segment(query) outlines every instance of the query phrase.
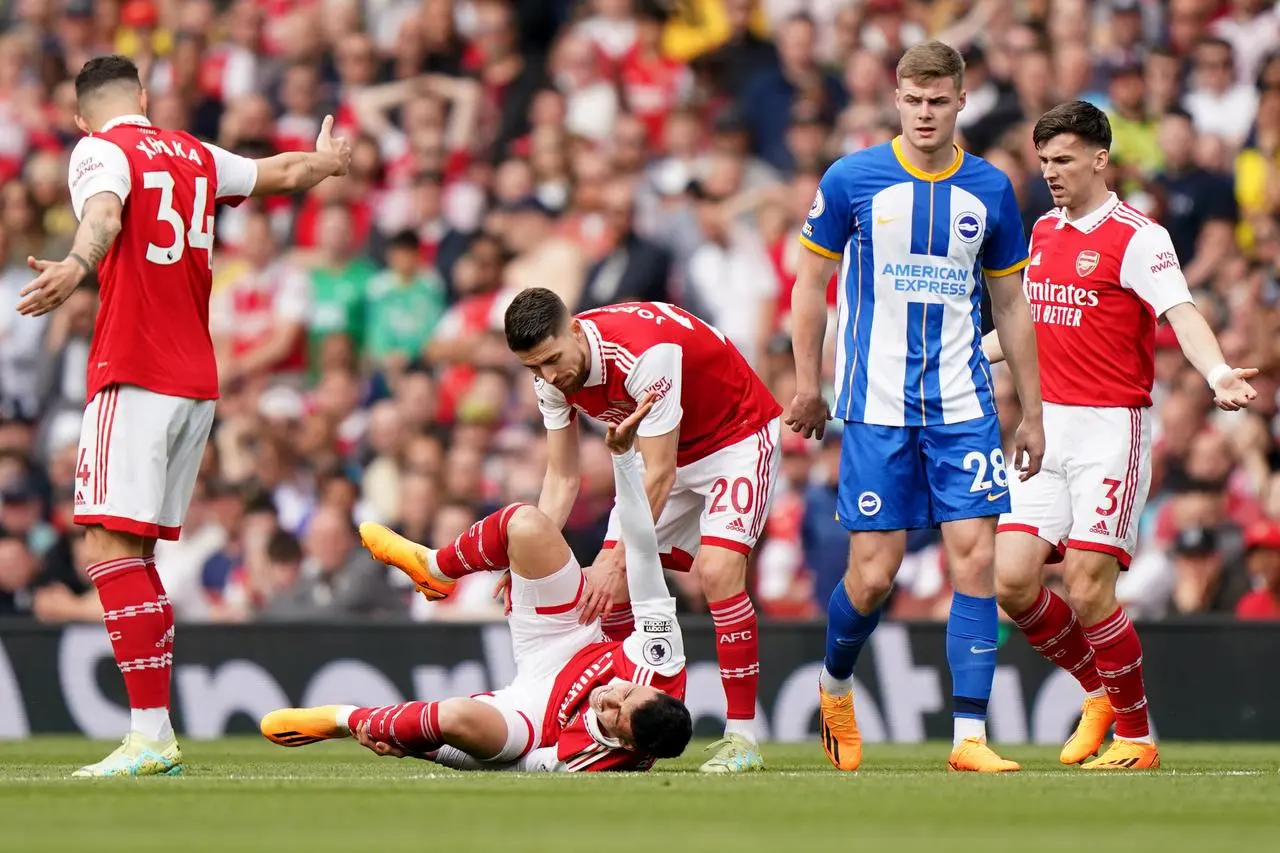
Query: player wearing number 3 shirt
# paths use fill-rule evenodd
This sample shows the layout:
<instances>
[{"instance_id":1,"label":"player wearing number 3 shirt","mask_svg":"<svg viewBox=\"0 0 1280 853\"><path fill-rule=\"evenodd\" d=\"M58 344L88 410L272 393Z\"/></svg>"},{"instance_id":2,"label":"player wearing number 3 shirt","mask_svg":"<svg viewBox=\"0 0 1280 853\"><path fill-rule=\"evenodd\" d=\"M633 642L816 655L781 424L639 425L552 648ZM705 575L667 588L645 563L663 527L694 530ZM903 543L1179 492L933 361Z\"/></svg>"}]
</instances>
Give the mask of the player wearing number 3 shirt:
<instances>
[{"instance_id":1,"label":"player wearing number 3 shirt","mask_svg":"<svg viewBox=\"0 0 1280 853\"><path fill-rule=\"evenodd\" d=\"M759 537L768 514L779 464L780 406L734 346L718 330L680 308L663 303L633 303L605 307L573 316L555 293L539 287L518 293L504 316L508 345L532 372L548 436L548 467L538 508L562 526L576 497L579 477L577 413L617 425L651 392L659 399L639 426L638 447L644 466L644 486L657 521L657 534L665 567L686 572L695 564L714 621L721 678L726 696L726 735L702 769L706 772L737 772L762 769L755 719L759 661L755 610L745 588L747 557ZM586 621L601 616L605 633L618 639L631 632L631 609L624 604L606 612L614 594L626 592L622 579L625 543L619 543L619 512L615 506L603 550L592 570L581 616Z\"/></svg>"},{"instance_id":2,"label":"player wearing number 3 shirt","mask_svg":"<svg viewBox=\"0 0 1280 853\"><path fill-rule=\"evenodd\" d=\"M246 197L305 190L329 176L344 174L351 155L345 141L330 139L327 119L314 152L295 153L254 161L202 143L187 133L153 127L146 117L146 96L132 61L111 55L88 61L76 78L78 125L86 134L71 155L69 183L73 209L80 222L71 252L62 261L28 260L40 274L23 292L19 312L38 316L56 308L89 275L96 272L101 302L87 367L87 406L82 428L75 486L75 521L87 528L88 573L99 593L105 622L131 705L131 730L120 747L104 760L76 771L76 776L175 775L183 769L168 713L174 618L153 560L156 539L178 539L213 420L218 381L208 324L215 203L238 203Z\"/></svg>"},{"instance_id":3,"label":"player wearing number 3 shirt","mask_svg":"<svg viewBox=\"0 0 1280 853\"><path fill-rule=\"evenodd\" d=\"M1056 207L1033 226L1025 288L1033 310L1041 370L1047 450L1040 475L1023 483L1010 477L1011 510L1000 519L995 550L999 602L1041 654L1076 677L1086 693L1081 721L1059 757L1064 764L1080 764L1097 752L1113 722L1116 738L1104 755L1083 765L1086 769L1142 769L1159 767L1159 754L1150 734L1138 636L1114 594L1119 570L1129 565L1150 481L1151 431L1149 412L1154 371L1154 339L1156 319L1163 316L1172 327L1188 360L1206 377L1220 407L1229 411L1247 405L1256 395L1246 380L1257 372L1226 366L1214 335L1194 305L1166 229L1117 199L1104 182L1112 133L1105 113L1079 100L1053 108L1036 123L1034 140ZM1042 585L1042 565L1061 548L1065 551L1066 602ZM994 362L1001 358L999 343L990 338L983 344Z\"/></svg>"}]
</instances>

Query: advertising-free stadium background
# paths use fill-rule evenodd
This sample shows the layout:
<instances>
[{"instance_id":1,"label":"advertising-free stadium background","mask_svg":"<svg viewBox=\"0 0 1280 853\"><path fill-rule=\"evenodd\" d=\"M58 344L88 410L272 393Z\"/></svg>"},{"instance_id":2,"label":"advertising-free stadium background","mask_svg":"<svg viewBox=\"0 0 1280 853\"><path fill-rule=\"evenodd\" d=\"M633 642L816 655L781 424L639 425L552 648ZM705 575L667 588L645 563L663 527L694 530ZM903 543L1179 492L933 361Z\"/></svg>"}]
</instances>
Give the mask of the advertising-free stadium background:
<instances>
[{"instance_id":1,"label":"advertising-free stadium background","mask_svg":"<svg viewBox=\"0 0 1280 853\"><path fill-rule=\"evenodd\" d=\"M282 704L434 698L499 686L511 673L509 645L489 577L468 577L449 601L430 605L360 550L351 523L372 519L439 546L499 504L538 499L546 448L529 377L504 347L500 313L514 291L551 286L576 310L633 299L674 301L716 325L741 349L785 406L793 393L788 314L801 223L823 170L836 158L895 136L894 66L905 47L934 36L961 48L968 65L961 142L1011 176L1027 227L1050 206L1029 128L1048 106L1078 96L1108 109L1114 128L1112 187L1169 229L1193 292L1233 363L1261 368L1253 410L1224 416L1166 329L1158 335L1154 480L1139 553L1118 591L1142 630L1158 735L1271 739L1280 734L1280 686L1257 675L1279 670L1280 584L1280 458L1276 438L1280 340L1280 14L1258 0L957 0L515 0L11 0L0 5L0 737L59 730L114 737L128 718L72 515L86 354L98 303L88 286L47 319L21 318L14 310L30 256L62 258L75 227L66 186L66 158L75 141L73 75L90 56L120 51L140 63L154 120L252 157L310 146L326 112L355 147L351 174L304 195L220 212L211 321L223 382L217 422L181 542L161 544L157 555L182 631L176 648L176 722L194 737L251 729L254 716ZM770 737L797 740L813 733L825 601L844 570L848 539L832 518L839 429L821 443L787 436L777 499L751 569L751 591L762 614L762 709ZM888 613L859 670L859 715L868 739L916 740L948 732L940 627L951 593L936 531L915 532ZM1079 690L1007 630L991 711L994 740L1058 742L1070 728ZM612 500L611 465L599 438L584 442L582 491L565 533L583 564L594 560ZM723 705L696 582L671 575L691 633L690 703L708 734ZM1005 434L1020 417L1007 373L996 370ZM1175 702L1186 669L1208 678L1195 703Z\"/></svg>"}]
</instances>

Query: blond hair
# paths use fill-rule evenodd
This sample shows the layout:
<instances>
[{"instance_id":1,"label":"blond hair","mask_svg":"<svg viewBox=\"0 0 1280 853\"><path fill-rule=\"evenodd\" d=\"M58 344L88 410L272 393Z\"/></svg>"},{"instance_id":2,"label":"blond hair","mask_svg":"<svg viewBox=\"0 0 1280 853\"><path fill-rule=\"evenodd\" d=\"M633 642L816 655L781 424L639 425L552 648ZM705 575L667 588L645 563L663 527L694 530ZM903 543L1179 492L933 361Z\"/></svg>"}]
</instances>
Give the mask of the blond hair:
<instances>
[{"instance_id":1,"label":"blond hair","mask_svg":"<svg viewBox=\"0 0 1280 853\"><path fill-rule=\"evenodd\" d=\"M949 45L936 40L932 40L914 46L905 52L897 65L896 74L899 85L904 80L912 80L926 82L936 79L950 77L958 89L963 88L965 64L959 52Z\"/></svg>"}]
</instances>

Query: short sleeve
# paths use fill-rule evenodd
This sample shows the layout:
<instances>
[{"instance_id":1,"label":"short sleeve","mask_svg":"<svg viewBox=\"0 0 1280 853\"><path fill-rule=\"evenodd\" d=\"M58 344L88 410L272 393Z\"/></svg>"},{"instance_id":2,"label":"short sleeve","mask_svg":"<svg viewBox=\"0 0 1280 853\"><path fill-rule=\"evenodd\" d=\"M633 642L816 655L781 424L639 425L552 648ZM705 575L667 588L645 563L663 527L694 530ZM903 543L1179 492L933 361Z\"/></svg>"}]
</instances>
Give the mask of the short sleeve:
<instances>
[{"instance_id":1,"label":"short sleeve","mask_svg":"<svg viewBox=\"0 0 1280 853\"><path fill-rule=\"evenodd\" d=\"M68 181L75 217L81 219L84 205L90 197L102 192L114 193L124 204L131 190L131 173L126 155L117 145L100 137L88 136L78 142L71 155L68 172Z\"/></svg>"},{"instance_id":2,"label":"short sleeve","mask_svg":"<svg viewBox=\"0 0 1280 853\"><path fill-rule=\"evenodd\" d=\"M853 233L853 209L848 189L847 160L839 160L828 169L821 180L799 238L802 245L826 258L837 260L842 258L845 247Z\"/></svg>"},{"instance_id":3,"label":"short sleeve","mask_svg":"<svg viewBox=\"0 0 1280 853\"><path fill-rule=\"evenodd\" d=\"M659 395L659 399L641 423L637 431L638 437L654 437L667 434L678 427L684 413L681 405L682 393L682 360L683 352L679 344L663 343L651 347L638 357L625 383L625 388L638 404L650 391Z\"/></svg>"},{"instance_id":4,"label":"short sleeve","mask_svg":"<svg viewBox=\"0 0 1280 853\"><path fill-rule=\"evenodd\" d=\"M548 430L558 430L567 428L572 422L572 410L567 400L561 391L541 378L535 378L534 383L540 411L543 417L544 427Z\"/></svg>"},{"instance_id":5,"label":"short sleeve","mask_svg":"<svg viewBox=\"0 0 1280 853\"><path fill-rule=\"evenodd\" d=\"M213 144L203 143L215 160L217 187L215 198L233 205L252 195L257 179L257 163L253 160L227 151Z\"/></svg>"},{"instance_id":6,"label":"short sleeve","mask_svg":"<svg viewBox=\"0 0 1280 853\"><path fill-rule=\"evenodd\" d=\"M999 199L996 203L994 221L990 223L988 239L984 247L982 262L984 274L989 277L998 277L1011 274L1025 267L1028 259L1028 248L1021 215L1012 185L1008 178L1002 176L1002 186Z\"/></svg>"},{"instance_id":7,"label":"short sleeve","mask_svg":"<svg viewBox=\"0 0 1280 853\"><path fill-rule=\"evenodd\" d=\"M1150 306L1157 318L1176 305L1193 301L1168 231L1162 226L1152 223L1136 231L1127 245L1121 267L1121 284L1135 293Z\"/></svg>"}]
</instances>

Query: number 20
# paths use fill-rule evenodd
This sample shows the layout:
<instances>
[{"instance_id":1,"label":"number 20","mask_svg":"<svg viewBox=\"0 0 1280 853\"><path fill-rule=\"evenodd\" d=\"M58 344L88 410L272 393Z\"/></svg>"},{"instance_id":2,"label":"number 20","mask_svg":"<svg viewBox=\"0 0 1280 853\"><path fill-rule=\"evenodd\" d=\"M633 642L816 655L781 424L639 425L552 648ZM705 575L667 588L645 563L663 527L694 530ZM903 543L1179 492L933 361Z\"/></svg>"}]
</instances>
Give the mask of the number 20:
<instances>
[{"instance_id":1,"label":"number 20","mask_svg":"<svg viewBox=\"0 0 1280 853\"><path fill-rule=\"evenodd\" d=\"M962 468L967 471L976 469L970 490L971 494L990 490L993 485L992 480L986 479L988 467L988 457L979 451L972 451L963 458ZM994 448L990 454L990 465L995 485L1001 488L1008 487L1008 478L1002 448Z\"/></svg>"},{"instance_id":2,"label":"number 20","mask_svg":"<svg viewBox=\"0 0 1280 853\"><path fill-rule=\"evenodd\" d=\"M708 514L714 514L723 512L728 508L723 502L724 497L728 494L734 510L741 515L745 515L751 512L754 501L754 483L746 477L739 477L733 481L732 488L726 478L719 478L712 484L712 505Z\"/></svg>"},{"instance_id":3,"label":"number 20","mask_svg":"<svg viewBox=\"0 0 1280 853\"><path fill-rule=\"evenodd\" d=\"M149 262L161 265L171 265L180 261L187 246L207 250L209 266L212 267L213 228L214 217L204 215L208 189L208 178L199 176L194 180L195 194L189 230L181 215L173 206L174 179L172 174L166 171L143 172L143 186L148 189L159 189L161 194L157 214L158 219L173 228L174 238L170 246L160 246L149 242L146 248L146 258Z\"/></svg>"}]
</instances>

